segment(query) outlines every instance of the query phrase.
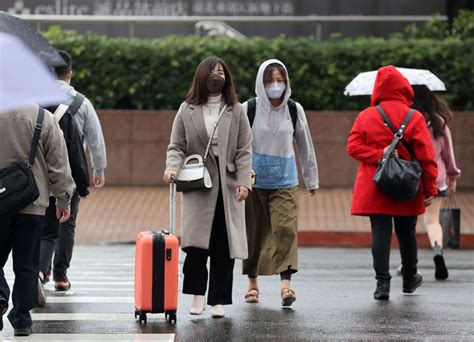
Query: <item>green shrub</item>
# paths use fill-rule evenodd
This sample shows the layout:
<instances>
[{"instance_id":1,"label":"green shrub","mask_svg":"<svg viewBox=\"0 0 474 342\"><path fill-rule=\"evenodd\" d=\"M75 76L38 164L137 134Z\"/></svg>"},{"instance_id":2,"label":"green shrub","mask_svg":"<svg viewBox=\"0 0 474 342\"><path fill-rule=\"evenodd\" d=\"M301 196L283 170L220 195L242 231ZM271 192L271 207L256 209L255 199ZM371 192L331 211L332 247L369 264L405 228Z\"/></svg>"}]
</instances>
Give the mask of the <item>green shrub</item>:
<instances>
[{"instance_id":1,"label":"green shrub","mask_svg":"<svg viewBox=\"0 0 474 342\"><path fill-rule=\"evenodd\" d=\"M410 38L419 38L442 39L453 37L461 39L467 39L474 38L474 11L468 10L461 10L458 15L453 21L452 30L449 30L449 25L447 21L439 20L436 15L429 21L421 25L421 26L413 24L408 26L405 30L404 36Z\"/></svg>"},{"instance_id":2,"label":"green shrub","mask_svg":"<svg viewBox=\"0 0 474 342\"><path fill-rule=\"evenodd\" d=\"M474 87L474 40L451 37L442 40L406 38L401 37L386 39L375 38L335 39L320 43L308 38L289 38L281 37L273 39L254 38L238 41L225 37L208 37L200 38L192 36L182 37L175 36L152 40L125 39L93 35L78 35L72 32L65 32L56 27L46 33L47 38L58 48L66 50L72 54L74 65L74 86L91 98L97 108L157 109L176 109L185 96L193 77L196 66L204 58L210 55L218 55L224 59L233 73L240 98L245 100L254 94L255 78L259 65L268 58L278 58L286 64L292 81L293 97L307 109L316 110L357 110L369 104L369 97L347 97L343 95L344 88L358 73L376 69L381 66L391 64L403 67L424 68L432 71L444 81L448 90L444 96L455 109L474 110L472 91Z\"/></svg>"}]
</instances>

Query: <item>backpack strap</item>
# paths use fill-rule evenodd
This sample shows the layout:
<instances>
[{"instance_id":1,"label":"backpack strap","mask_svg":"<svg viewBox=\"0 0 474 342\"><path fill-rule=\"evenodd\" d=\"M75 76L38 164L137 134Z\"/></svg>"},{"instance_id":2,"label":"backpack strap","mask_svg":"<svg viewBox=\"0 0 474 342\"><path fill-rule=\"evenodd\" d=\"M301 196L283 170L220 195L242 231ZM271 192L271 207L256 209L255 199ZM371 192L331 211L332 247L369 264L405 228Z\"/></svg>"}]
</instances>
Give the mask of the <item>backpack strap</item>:
<instances>
[{"instance_id":1,"label":"backpack strap","mask_svg":"<svg viewBox=\"0 0 474 342\"><path fill-rule=\"evenodd\" d=\"M250 128L251 126L252 128L255 117L256 111L256 98L254 97L252 98L250 98L247 102L247 114L250 124Z\"/></svg>"},{"instance_id":2,"label":"backpack strap","mask_svg":"<svg viewBox=\"0 0 474 342\"><path fill-rule=\"evenodd\" d=\"M294 130L293 135L295 135L296 129L296 125L298 117L296 102L294 100L290 99L288 99L288 102L287 102L291 119L292 121L293 128Z\"/></svg>"},{"instance_id":3,"label":"backpack strap","mask_svg":"<svg viewBox=\"0 0 474 342\"><path fill-rule=\"evenodd\" d=\"M254 118L255 120L256 110L256 98L255 97L251 98L247 101L247 114L250 124L251 128L253 126ZM298 118L296 102L294 100L290 99L289 99L287 103L288 105L290 115L294 131L293 135L295 135L297 119Z\"/></svg>"},{"instance_id":4,"label":"backpack strap","mask_svg":"<svg viewBox=\"0 0 474 342\"><path fill-rule=\"evenodd\" d=\"M414 109L410 108L410 109L405 118L399 130L396 129L393 124L388 117L388 116L380 105L377 105L376 108L383 118L384 122L385 125L389 127L394 134L399 134L400 136L400 140L411 155L415 158L416 156L410 145L403 139L402 140L403 133L414 112ZM403 125L403 129L401 133L399 132L402 128Z\"/></svg>"},{"instance_id":5,"label":"backpack strap","mask_svg":"<svg viewBox=\"0 0 474 342\"><path fill-rule=\"evenodd\" d=\"M77 93L73 100L69 106L69 111L71 115L75 115L81 106L85 99L85 96L82 94L78 92Z\"/></svg>"},{"instance_id":6,"label":"backpack strap","mask_svg":"<svg viewBox=\"0 0 474 342\"><path fill-rule=\"evenodd\" d=\"M35 129L32 141L29 158L28 164L28 168L32 169L35 159L40 137L43 126L43 122L45 113L44 109L40 107L38 113L36 122Z\"/></svg>"},{"instance_id":7,"label":"backpack strap","mask_svg":"<svg viewBox=\"0 0 474 342\"><path fill-rule=\"evenodd\" d=\"M68 106L63 104L59 104L57 108L56 109L53 114L57 117L57 118L59 122L67 111L69 107Z\"/></svg>"}]
</instances>

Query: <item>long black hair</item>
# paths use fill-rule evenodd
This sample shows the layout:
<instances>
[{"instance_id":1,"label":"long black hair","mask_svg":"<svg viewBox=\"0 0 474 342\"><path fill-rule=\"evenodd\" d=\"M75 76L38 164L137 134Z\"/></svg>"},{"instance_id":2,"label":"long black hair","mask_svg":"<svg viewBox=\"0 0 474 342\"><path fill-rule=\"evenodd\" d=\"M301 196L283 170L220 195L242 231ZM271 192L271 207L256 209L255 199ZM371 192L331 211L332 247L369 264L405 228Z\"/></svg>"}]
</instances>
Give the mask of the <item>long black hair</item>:
<instances>
[{"instance_id":1,"label":"long black hair","mask_svg":"<svg viewBox=\"0 0 474 342\"><path fill-rule=\"evenodd\" d=\"M206 84L211 72L218 63L222 66L225 76L225 83L221 93L226 104L232 106L239 101L238 99L235 88L232 75L226 63L220 58L215 56L211 56L203 60L197 67L193 81L185 100L187 103L195 105L203 105L207 103L209 94Z\"/></svg>"},{"instance_id":2,"label":"long black hair","mask_svg":"<svg viewBox=\"0 0 474 342\"><path fill-rule=\"evenodd\" d=\"M443 135L446 124L452 119L453 115L446 101L436 95L425 85L412 85L414 92L414 105L413 107L423 113L429 126L432 128L434 137L437 138Z\"/></svg>"}]
</instances>

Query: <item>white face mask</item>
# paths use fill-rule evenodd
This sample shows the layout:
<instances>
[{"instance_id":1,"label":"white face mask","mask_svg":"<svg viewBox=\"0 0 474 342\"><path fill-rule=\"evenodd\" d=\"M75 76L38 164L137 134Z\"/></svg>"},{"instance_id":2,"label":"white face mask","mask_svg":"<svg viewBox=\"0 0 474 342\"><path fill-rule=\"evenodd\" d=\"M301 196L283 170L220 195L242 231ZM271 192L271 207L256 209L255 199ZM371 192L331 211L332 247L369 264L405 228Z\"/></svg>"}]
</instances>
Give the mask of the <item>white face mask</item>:
<instances>
[{"instance_id":1,"label":"white face mask","mask_svg":"<svg viewBox=\"0 0 474 342\"><path fill-rule=\"evenodd\" d=\"M274 82L264 87L269 98L272 99L279 99L282 95L284 92L286 88L286 86L284 82Z\"/></svg>"}]
</instances>

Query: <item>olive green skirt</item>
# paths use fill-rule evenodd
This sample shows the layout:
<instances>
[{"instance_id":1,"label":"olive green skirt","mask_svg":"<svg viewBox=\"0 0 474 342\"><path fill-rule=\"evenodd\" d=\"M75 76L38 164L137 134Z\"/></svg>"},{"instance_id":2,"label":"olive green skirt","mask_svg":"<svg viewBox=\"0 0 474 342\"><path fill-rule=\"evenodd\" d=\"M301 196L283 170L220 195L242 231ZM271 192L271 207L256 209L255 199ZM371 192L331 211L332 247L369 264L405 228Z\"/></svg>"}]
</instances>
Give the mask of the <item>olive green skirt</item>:
<instances>
[{"instance_id":1,"label":"olive green skirt","mask_svg":"<svg viewBox=\"0 0 474 342\"><path fill-rule=\"evenodd\" d=\"M246 202L246 223L249 258L243 261L243 273L250 276L278 274L289 269L295 272L298 270L297 233L298 192L298 187L293 188L272 190L262 189L252 189Z\"/></svg>"}]
</instances>

